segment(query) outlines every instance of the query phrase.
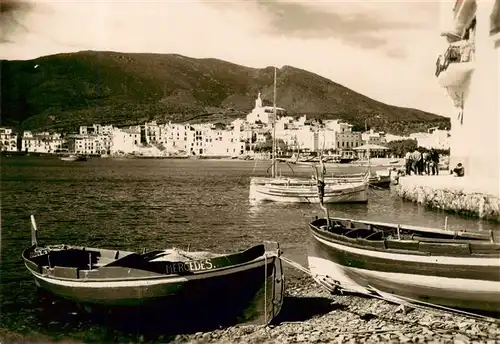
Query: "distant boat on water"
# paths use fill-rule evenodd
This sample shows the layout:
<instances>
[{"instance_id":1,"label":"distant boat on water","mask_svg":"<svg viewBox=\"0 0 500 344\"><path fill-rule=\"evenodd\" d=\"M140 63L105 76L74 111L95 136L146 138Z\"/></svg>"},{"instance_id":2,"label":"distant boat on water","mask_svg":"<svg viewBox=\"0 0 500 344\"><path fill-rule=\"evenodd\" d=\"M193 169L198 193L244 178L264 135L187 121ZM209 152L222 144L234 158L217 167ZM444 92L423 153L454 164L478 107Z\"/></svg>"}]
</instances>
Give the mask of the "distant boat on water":
<instances>
[{"instance_id":1,"label":"distant boat on water","mask_svg":"<svg viewBox=\"0 0 500 344\"><path fill-rule=\"evenodd\" d=\"M309 226L312 237L312 243L308 253L309 268L316 277L316 281L332 291L338 288L370 295L376 295L400 303L422 303L459 309L477 310L500 313L500 243L494 241L492 233L464 232L358 220L325 217L311 222Z\"/></svg>"},{"instance_id":2,"label":"distant boat on water","mask_svg":"<svg viewBox=\"0 0 500 344\"><path fill-rule=\"evenodd\" d=\"M277 117L276 110L276 68L274 68L274 90L273 111L272 124L273 122L272 139L272 152L271 157L272 161L271 172L271 177L254 177L250 178L249 197L250 201L256 202L265 201L301 203L319 203L317 183L313 178L290 178L277 176L276 172L278 159L276 157L277 144L276 141L276 121ZM333 178L325 180L324 199L324 203L366 203L368 200L368 186L367 179L346 182ZM322 166L324 170L323 157L310 157L306 159L313 162L304 162L314 168L316 159ZM294 159L299 160L298 155Z\"/></svg>"},{"instance_id":3,"label":"distant boat on water","mask_svg":"<svg viewBox=\"0 0 500 344\"><path fill-rule=\"evenodd\" d=\"M283 301L284 284L279 245L272 241L251 247L244 251L228 254L220 254L202 251L191 252L178 249L154 250L142 253L98 248L83 247L64 244L58 245L39 246L37 240L37 227L32 215L32 245L22 252L22 256L26 267L34 278L37 286L60 297L71 300L83 305L114 307L130 307L164 305L164 311L170 314L190 313L192 317L202 314L206 314L212 317L236 318L238 323L256 323L267 324L280 312Z\"/></svg>"},{"instance_id":4,"label":"distant boat on water","mask_svg":"<svg viewBox=\"0 0 500 344\"><path fill-rule=\"evenodd\" d=\"M268 201L281 202L304 203L319 203L317 183L311 179L307 183L303 180L290 178L286 179L267 181L264 179L252 178L250 186L250 199L253 201ZM366 203L368 200L368 185L365 181L347 182L340 183L336 182L325 184L323 203Z\"/></svg>"},{"instance_id":5,"label":"distant boat on water","mask_svg":"<svg viewBox=\"0 0 500 344\"><path fill-rule=\"evenodd\" d=\"M371 169L366 172L345 174L333 174L329 177L324 178L326 184L337 182L335 183L351 183L362 182L367 180L369 185L372 186L382 188L389 188L391 181L391 172L390 170L386 172L382 173L382 171L373 172Z\"/></svg>"},{"instance_id":6,"label":"distant boat on water","mask_svg":"<svg viewBox=\"0 0 500 344\"><path fill-rule=\"evenodd\" d=\"M87 159L86 157L81 155L76 154L72 154L68 156L64 156L60 158L60 160L65 161L86 161Z\"/></svg>"}]
</instances>

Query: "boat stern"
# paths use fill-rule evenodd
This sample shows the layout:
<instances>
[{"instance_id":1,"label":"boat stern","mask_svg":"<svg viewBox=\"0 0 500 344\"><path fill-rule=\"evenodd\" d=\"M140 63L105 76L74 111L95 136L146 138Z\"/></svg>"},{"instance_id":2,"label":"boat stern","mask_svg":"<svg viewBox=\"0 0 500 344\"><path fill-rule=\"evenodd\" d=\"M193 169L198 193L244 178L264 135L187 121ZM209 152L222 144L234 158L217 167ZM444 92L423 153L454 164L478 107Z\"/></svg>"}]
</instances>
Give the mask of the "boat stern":
<instances>
[{"instance_id":1,"label":"boat stern","mask_svg":"<svg viewBox=\"0 0 500 344\"><path fill-rule=\"evenodd\" d=\"M240 313L236 322L237 326L248 325L266 325L272 322L279 314L283 305L284 293L284 277L281 259L277 253L273 248L279 249L279 246L273 246L277 243L269 243L265 242L266 251L261 259L262 264L260 272L264 278L257 278L254 275L252 279L247 279L242 290L233 292L245 295L243 298L248 300ZM252 292L251 296L247 292Z\"/></svg>"},{"instance_id":2,"label":"boat stern","mask_svg":"<svg viewBox=\"0 0 500 344\"><path fill-rule=\"evenodd\" d=\"M308 266L315 281L320 285L324 287L329 291L333 293L340 289L365 294L369 294L369 291L365 288L359 285L347 275L344 267L337 262L326 245L321 242L319 238L312 235L311 239L310 239L307 252L308 260Z\"/></svg>"}]
</instances>

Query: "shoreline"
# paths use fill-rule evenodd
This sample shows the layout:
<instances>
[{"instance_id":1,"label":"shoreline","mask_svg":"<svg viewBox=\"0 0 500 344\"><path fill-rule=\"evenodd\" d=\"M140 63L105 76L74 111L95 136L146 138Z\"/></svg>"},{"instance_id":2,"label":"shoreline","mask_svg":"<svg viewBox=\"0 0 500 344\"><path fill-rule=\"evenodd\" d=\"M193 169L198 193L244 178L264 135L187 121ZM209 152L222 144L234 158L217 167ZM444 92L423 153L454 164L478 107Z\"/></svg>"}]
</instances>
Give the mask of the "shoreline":
<instances>
[{"instance_id":1,"label":"shoreline","mask_svg":"<svg viewBox=\"0 0 500 344\"><path fill-rule=\"evenodd\" d=\"M148 156L132 155L114 156L110 155L102 157L99 155L85 155L86 157L100 159L123 160L162 160L166 159L179 160L205 160L228 161L266 161L271 162L271 158L269 158L258 156L244 155L232 157L233 156ZM369 167L367 166L382 168L380 167L390 168L388 167L400 168L403 166L402 159L394 158L375 158L370 160L370 164L364 160L356 160L349 163L339 163L325 162L325 167ZM2 157L30 157L59 158L69 154L65 153L59 153L9 152L1 152ZM280 161L282 163L287 163L299 166L304 164L292 162Z\"/></svg>"},{"instance_id":2,"label":"shoreline","mask_svg":"<svg viewBox=\"0 0 500 344\"><path fill-rule=\"evenodd\" d=\"M471 341L475 343L492 343L500 337L500 325L453 314L407 308L404 313L399 306L383 300L350 294L331 294L319 286L309 276L301 276L288 283L285 301L289 301L290 309L284 306L277 322L268 326L243 326L187 335L179 335L170 343L186 343L190 344L213 343L362 343L392 342L401 343L415 342L464 343ZM304 307L301 315L292 309L292 302L297 308Z\"/></svg>"},{"instance_id":3,"label":"shoreline","mask_svg":"<svg viewBox=\"0 0 500 344\"><path fill-rule=\"evenodd\" d=\"M321 287L310 277L289 267L285 267L286 281L284 305L279 315L270 325L238 325L205 332L170 334L161 334L150 336L143 334L127 335L127 342L160 342L196 344L207 343L327 343L364 343L386 342L405 343L413 342L452 343L494 343L500 336L500 323L493 323L449 313L409 308L404 313L398 305L379 299L351 294L332 294ZM48 342L53 340L48 334L36 333L23 334L3 329L0 332L0 339L3 343L22 342ZM125 340L119 330L108 327L109 338L119 342ZM58 336L57 342L66 343L80 343L85 341L74 337Z\"/></svg>"}]
</instances>

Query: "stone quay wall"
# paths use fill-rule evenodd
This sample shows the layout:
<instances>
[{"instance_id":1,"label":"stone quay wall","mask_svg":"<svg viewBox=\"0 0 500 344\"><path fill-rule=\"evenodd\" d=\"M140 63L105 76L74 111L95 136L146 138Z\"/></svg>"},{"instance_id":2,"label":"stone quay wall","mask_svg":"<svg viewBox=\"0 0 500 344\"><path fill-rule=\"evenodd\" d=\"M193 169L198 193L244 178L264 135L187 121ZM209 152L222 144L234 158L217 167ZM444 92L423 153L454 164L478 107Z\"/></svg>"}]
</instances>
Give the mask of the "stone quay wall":
<instances>
[{"instance_id":1,"label":"stone quay wall","mask_svg":"<svg viewBox=\"0 0 500 344\"><path fill-rule=\"evenodd\" d=\"M473 181L466 178L454 177L449 175L443 176L427 176L405 176L400 178L397 187L396 185L397 194L404 199L419 203L434 209L439 209L468 216L475 217L486 220L500 222L500 199L496 190L498 189L498 181Z\"/></svg>"}]
</instances>

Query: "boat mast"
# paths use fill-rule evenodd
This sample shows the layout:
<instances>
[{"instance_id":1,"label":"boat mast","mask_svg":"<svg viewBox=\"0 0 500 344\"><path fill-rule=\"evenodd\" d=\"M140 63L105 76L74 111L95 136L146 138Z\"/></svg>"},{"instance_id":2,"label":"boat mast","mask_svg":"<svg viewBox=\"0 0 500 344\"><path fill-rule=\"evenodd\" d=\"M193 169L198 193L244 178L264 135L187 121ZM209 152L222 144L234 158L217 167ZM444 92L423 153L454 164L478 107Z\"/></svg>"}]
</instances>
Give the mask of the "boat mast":
<instances>
[{"instance_id":1,"label":"boat mast","mask_svg":"<svg viewBox=\"0 0 500 344\"><path fill-rule=\"evenodd\" d=\"M272 132L272 178L276 178L276 124L276 67L274 67L274 87L273 108L273 122L272 127L273 125Z\"/></svg>"},{"instance_id":2,"label":"boat mast","mask_svg":"<svg viewBox=\"0 0 500 344\"><path fill-rule=\"evenodd\" d=\"M371 168L370 153L370 147L368 144L367 150L368 160L367 169L370 174L371 172ZM368 141L369 143L369 140Z\"/></svg>"}]
</instances>

